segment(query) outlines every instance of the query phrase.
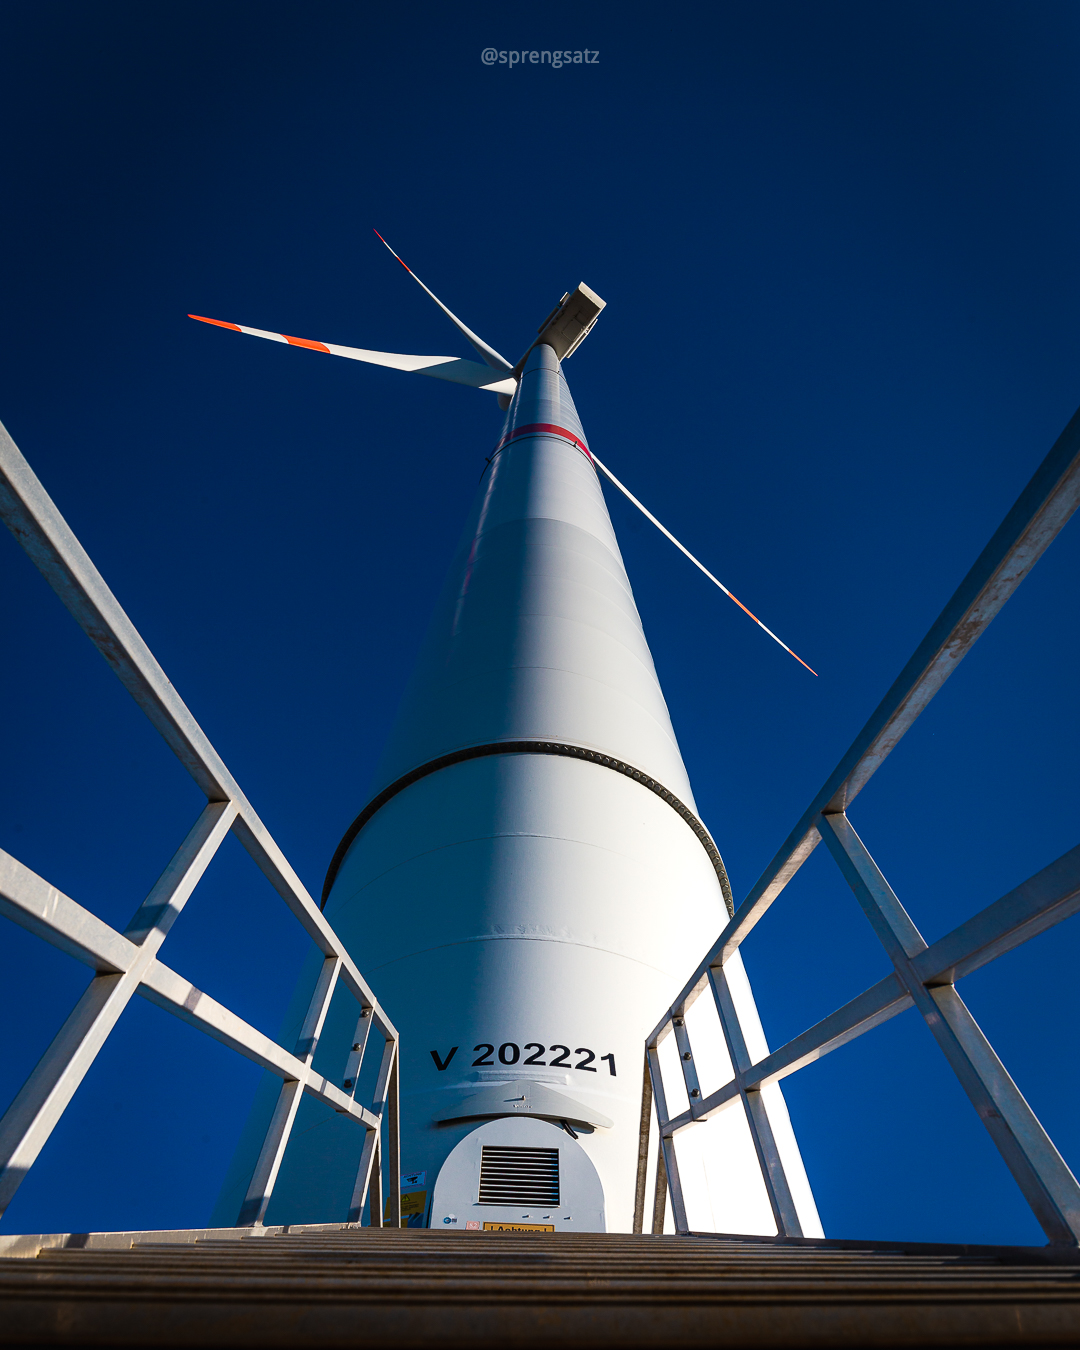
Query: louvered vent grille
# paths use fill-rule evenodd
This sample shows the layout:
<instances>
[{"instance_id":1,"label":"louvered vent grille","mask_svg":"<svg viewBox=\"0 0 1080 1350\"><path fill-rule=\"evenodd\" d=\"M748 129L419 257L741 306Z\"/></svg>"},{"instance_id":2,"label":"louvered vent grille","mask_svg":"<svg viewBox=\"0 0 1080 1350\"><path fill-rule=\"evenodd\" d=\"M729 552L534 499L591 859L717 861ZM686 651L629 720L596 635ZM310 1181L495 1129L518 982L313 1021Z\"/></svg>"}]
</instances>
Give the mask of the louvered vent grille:
<instances>
[{"instance_id":1,"label":"louvered vent grille","mask_svg":"<svg viewBox=\"0 0 1080 1350\"><path fill-rule=\"evenodd\" d=\"M519 1148L485 1145L482 1149L479 1196L480 1204L507 1205L558 1206L560 1202L559 1171L559 1149Z\"/></svg>"}]
</instances>

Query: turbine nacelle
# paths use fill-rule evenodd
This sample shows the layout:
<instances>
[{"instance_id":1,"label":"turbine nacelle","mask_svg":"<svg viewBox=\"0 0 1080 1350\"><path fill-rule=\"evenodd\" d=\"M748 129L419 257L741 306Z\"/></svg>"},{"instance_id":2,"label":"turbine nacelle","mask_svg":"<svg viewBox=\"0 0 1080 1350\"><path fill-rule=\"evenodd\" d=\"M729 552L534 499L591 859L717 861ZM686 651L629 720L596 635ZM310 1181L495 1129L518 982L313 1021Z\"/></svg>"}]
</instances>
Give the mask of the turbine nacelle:
<instances>
[{"instance_id":1,"label":"turbine nacelle","mask_svg":"<svg viewBox=\"0 0 1080 1350\"><path fill-rule=\"evenodd\" d=\"M606 303L582 281L573 293L566 293L538 329L538 336L513 369L518 378L528 356L535 346L545 344L551 346L560 361L564 361L574 352L591 330Z\"/></svg>"}]
</instances>

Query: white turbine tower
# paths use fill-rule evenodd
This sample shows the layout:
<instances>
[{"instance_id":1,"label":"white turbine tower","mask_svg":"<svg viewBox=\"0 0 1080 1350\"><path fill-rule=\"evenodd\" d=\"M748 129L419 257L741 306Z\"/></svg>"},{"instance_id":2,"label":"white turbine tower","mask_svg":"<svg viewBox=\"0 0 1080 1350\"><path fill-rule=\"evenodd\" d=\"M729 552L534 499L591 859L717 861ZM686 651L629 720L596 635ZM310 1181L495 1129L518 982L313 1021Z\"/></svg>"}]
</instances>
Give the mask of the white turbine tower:
<instances>
[{"instance_id":1,"label":"white turbine tower","mask_svg":"<svg viewBox=\"0 0 1080 1350\"><path fill-rule=\"evenodd\" d=\"M568 1231L629 1231L635 1201L644 1039L726 920L732 902L720 853L700 820L604 500L597 469L560 365L589 333L605 303L583 284L558 304L514 367L435 299L486 362L372 352L221 323L240 332L494 391L507 413L394 729L364 807L336 851L324 891L326 915L374 982L402 1037L402 1165L411 1179L412 1222L466 1229L511 1225ZM703 1146L706 1130L689 1132L696 1154L680 1163L690 1211L701 1227L770 1232L768 1204L745 1123L727 1112ZM343 1188L358 1144L330 1114L304 1105L266 1221L303 1223L356 1212ZM234 1222L273 1102L259 1098L214 1220ZM768 1107L806 1235L821 1231L777 1086ZM759 1027L737 955L726 966L745 1026ZM353 1036L355 1012L334 1011L322 1044ZM298 989L296 1021L307 1002L314 969Z\"/></svg>"}]
</instances>

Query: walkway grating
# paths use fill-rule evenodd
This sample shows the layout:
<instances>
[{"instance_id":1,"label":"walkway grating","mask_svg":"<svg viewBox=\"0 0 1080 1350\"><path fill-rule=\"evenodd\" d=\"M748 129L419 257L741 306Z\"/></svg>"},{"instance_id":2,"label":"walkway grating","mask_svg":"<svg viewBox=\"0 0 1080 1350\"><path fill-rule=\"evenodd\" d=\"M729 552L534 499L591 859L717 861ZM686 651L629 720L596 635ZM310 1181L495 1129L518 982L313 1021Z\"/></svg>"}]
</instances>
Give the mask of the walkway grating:
<instances>
[{"instance_id":1,"label":"walkway grating","mask_svg":"<svg viewBox=\"0 0 1080 1350\"><path fill-rule=\"evenodd\" d=\"M492 1345L508 1350L673 1347L680 1344L738 1350L742 1347L915 1346L1060 1346L1080 1344L1080 1253L1074 1248L989 1248L727 1237L445 1232L321 1226L305 1230L223 1237L164 1234L123 1248L120 1235L95 1235L80 1246L43 1246L32 1259L0 1258L0 1346L345 1347L377 1343L398 1349Z\"/></svg>"}]
</instances>

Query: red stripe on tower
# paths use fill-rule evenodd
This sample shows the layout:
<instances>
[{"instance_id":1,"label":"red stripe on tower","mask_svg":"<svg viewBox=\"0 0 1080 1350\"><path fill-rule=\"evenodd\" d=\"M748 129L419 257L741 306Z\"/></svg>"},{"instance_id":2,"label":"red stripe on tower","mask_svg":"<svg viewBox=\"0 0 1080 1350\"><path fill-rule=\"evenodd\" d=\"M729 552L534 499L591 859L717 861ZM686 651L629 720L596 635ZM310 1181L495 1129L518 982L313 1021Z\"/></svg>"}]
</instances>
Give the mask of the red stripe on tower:
<instances>
[{"instance_id":1,"label":"red stripe on tower","mask_svg":"<svg viewBox=\"0 0 1080 1350\"><path fill-rule=\"evenodd\" d=\"M592 462L592 457L585 443L569 430L555 424L541 423L523 425L516 428L502 438L493 452L497 453L513 440L527 435L544 434L558 435L568 440L585 454Z\"/></svg>"}]
</instances>

